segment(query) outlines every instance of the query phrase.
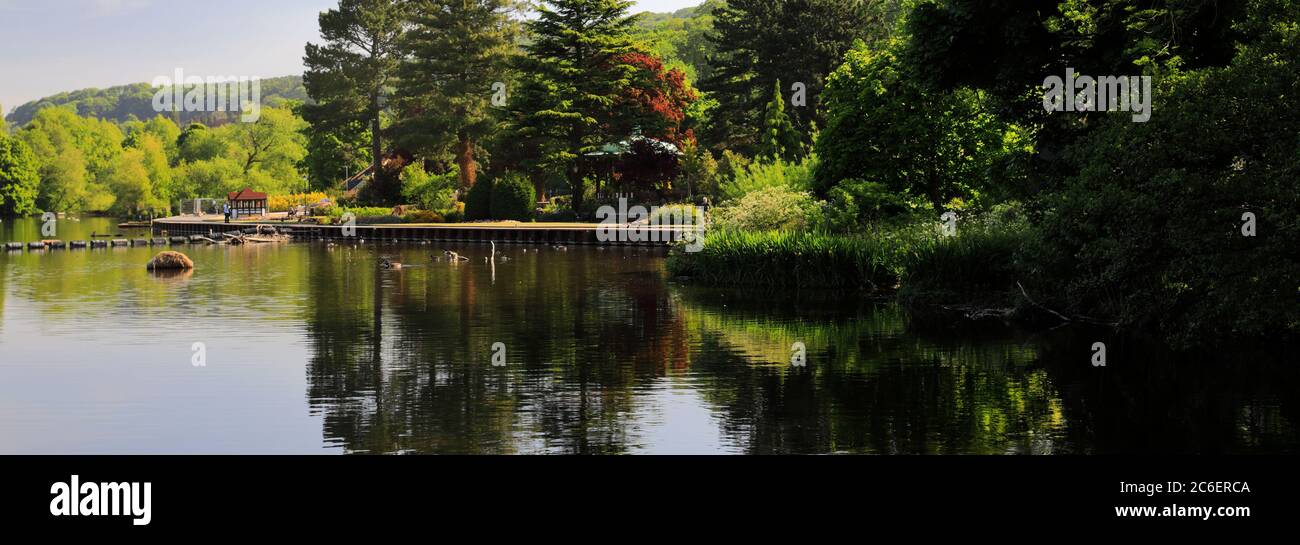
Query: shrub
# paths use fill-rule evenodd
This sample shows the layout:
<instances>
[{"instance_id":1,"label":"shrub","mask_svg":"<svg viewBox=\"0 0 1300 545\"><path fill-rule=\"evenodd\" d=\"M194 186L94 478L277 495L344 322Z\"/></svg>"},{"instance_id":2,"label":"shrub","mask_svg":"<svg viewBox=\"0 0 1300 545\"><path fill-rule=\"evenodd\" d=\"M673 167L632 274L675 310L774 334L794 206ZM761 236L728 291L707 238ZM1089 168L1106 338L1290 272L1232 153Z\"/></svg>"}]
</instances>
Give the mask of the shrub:
<instances>
[{"instance_id":1,"label":"shrub","mask_svg":"<svg viewBox=\"0 0 1300 545\"><path fill-rule=\"evenodd\" d=\"M401 175L402 189L402 194L406 202L413 204L424 210L442 210L450 206L454 199L455 189L459 179L458 169L454 166L449 172L442 174L434 174L426 172L419 161L407 166Z\"/></svg>"},{"instance_id":2,"label":"shrub","mask_svg":"<svg viewBox=\"0 0 1300 545\"><path fill-rule=\"evenodd\" d=\"M760 189L748 194L737 200L714 210L712 218L716 228L723 229L750 231L775 230L801 230L813 226L819 217L820 211L818 203L809 193L797 191L786 187L778 186Z\"/></svg>"},{"instance_id":3,"label":"shrub","mask_svg":"<svg viewBox=\"0 0 1300 545\"><path fill-rule=\"evenodd\" d=\"M323 224L330 225L336 225L341 223L344 216L350 213L354 215L357 224L398 223L400 218L393 216L393 209L386 207L355 207L331 206L322 209L317 213L323 213L329 220Z\"/></svg>"},{"instance_id":4,"label":"shrub","mask_svg":"<svg viewBox=\"0 0 1300 545\"><path fill-rule=\"evenodd\" d=\"M828 203L825 213L825 225L829 230L837 232L847 232L858 231L886 220L901 217L910 211L907 201L882 184L855 179L850 179L842 182L831 189L828 194Z\"/></svg>"},{"instance_id":5,"label":"shrub","mask_svg":"<svg viewBox=\"0 0 1300 545\"><path fill-rule=\"evenodd\" d=\"M308 206L313 205L329 198L328 195L322 192L313 192L284 195L272 195L268 197L268 207L270 212L285 212L296 206Z\"/></svg>"},{"instance_id":6,"label":"shrub","mask_svg":"<svg viewBox=\"0 0 1300 545\"><path fill-rule=\"evenodd\" d=\"M531 182L526 176L516 173L509 173L496 180L491 192L490 203L491 218L498 220L531 221L534 215L536 202L535 188Z\"/></svg>"},{"instance_id":7,"label":"shrub","mask_svg":"<svg viewBox=\"0 0 1300 545\"><path fill-rule=\"evenodd\" d=\"M441 212L441 213L446 223L461 223L465 221L465 203L460 202L456 202Z\"/></svg>"},{"instance_id":8,"label":"shrub","mask_svg":"<svg viewBox=\"0 0 1300 545\"><path fill-rule=\"evenodd\" d=\"M812 187L813 175L818 159L814 156L809 156L798 162L789 162L778 160L767 162L754 162L742 168L731 178L723 182L719 190L723 202L738 199L756 191L769 188L785 188L797 191L806 191Z\"/></svg>"},{"instance_id":9,"label":"shrub","mask_svg":"<svg viewBox=\"0 0 1300 545\"><path fill-rule=\"evenodd\" d=\"M492 218L491 203L493 188L493 182L491 178L483 177L469 190L465 198L465 221L474 221L488 220Z\"/></svg>"},{"instance_id":10,"label":"shrub","mask_svg":"<svg viewBox=\"0 0 1300 545\"><path fill-rule=\"evenodd\" d=\"M538 217L538 221L559 223L577 221L577 214L568 203L567 199L561 197L557 197L552 199L543 209Z\"/></svg>"},{"instance_id":11,"label":"shrub","mask_svg":"<svg viewBox=\"0 0 1300 545\"><path fill-rule=\"evenodd\" d=\"M442 215L432 211L422 210L410 212L402 216L402 222L410 224L437 224L444 223L445 219Z\"/></svg>"},{"instance_id":12,"label":"shrub","mask_svg":"<svg viewBox=\"0 0 1300 545\"><path fill-rule=\"evenodd\" d=\"M653 212L648 219L649 224L662 226L673 225L693 225L699 222L697 220L699 211L695 205L687 203L669 204L654 208Z\"/></svg>"}]
</instances>

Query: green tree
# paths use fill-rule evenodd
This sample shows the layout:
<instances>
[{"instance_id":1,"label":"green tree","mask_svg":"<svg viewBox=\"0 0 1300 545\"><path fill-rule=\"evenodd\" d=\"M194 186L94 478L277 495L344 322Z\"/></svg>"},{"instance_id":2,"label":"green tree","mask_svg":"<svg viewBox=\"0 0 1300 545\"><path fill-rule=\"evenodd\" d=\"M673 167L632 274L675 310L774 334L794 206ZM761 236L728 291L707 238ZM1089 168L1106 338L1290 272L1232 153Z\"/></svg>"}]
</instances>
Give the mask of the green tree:
<instances>
[{"instance_id":1,"label":"green tree","mask_svg":"<svg viewBox=\"0 0 1300 545\"><path fill-rule=\"evenodd\" d=\"M412 3L413 24L402 43L402 50L407 59L400 71L401 79L397 91L402 117L397 124L398 131L413 149L429 151L444 149L448 138L452 141L462 189L472 187L477 179L478 165L475 159L475 149L483 137L496 129L499 120L492 107L493 94L507 90L493 87L508 81L508 64L513 54L518 25L510 16L520 8L515 0L421 0Z\"/></svg>"},{"instance_id":2,"label":"green tree","mask_svg":"<svg viewBox=\"0 0 1300 545\"><path fill-rule=\"evenodd\" d=\"M664 62L670 68L678 68L684 71L693 83L712 77L710 58L715 54L714 44L708 37L713 30L714 10L725 4L724 0L706 0L699 5L682 9L670 14L643 14L639 20L635 38L642 46Z\"/></svg>"},{"instance_id":3,"label":"green tree","mask_svg":"<svg viewBox=\"0 0 1300 545\"><path fill-rule=\"evenodd\" d=\"M688 141L683 145L680 169L682 179L687 185L688 194L692 196L699 194L717 197L719 185L719 166L711 151L699 145L694 141Z\"/></svg>"},{"instance_id":4,"label":"green tree","mask_svg":"<svg viewBox=\"0 0 1300 545\"><path fill-rule=\"evenodd\" d=\"M1001 155L1004 136L1009 129L988 110L982 93L965 88L949 92L931 91L911 79L895 54L901 42L895 41L891 47L873 52L862 42L846 55L845 63L830 76L824 100L828 120L817 141L816 189L823 194L842 180L859 179L883 184L891 190L932 206L935 211L941 211L954 199L971 199L987 184L992 166Z\"/></svg>"},{"instance_id":5,"label":"green tree","mask_svg":"<svg viewBox=\"0 0 1300 545\"><path fill-rule=\"evenodd\" d=\"M1300 35L1294 1L1252 1L1248 15L1233 22L1243 38L1237 57L1229 67L1211 67L1172 73L1156 82L1153 117L1146 123L1133 123L1128 112L1112 113L1098 119L1100 126L1067 148L1064 157L1074 175L1041 199L1042 216L1024 259L1035 266L1024 284L1045 304L1066 313L1117 322L1130 331L1156 332L1177 346L1207 345L1217 339L1282 337L1300 334L1300 197L1294 186L1300 165L1300 113L1292 101L1300 90Z\"/></svg>"},{"instance_id":6,"label":"green tree","mask_svg":"<svg viewBox=\"0 0 1300 545\"><path fill-rule=\"evenodd\" d=\"M371 163L368 149L371 139L364 125L354 123L347 126L328 130L308 124L304 129L306 154L300 166L307 174L309 188L325 191L336 188L340 182L364 170ZM300 117L303 105L298 105Z\"/></svg>"},{"instance_id":7,"label":"green tree","mask_svg":"<svg viewBox=\"0 0 1300 545\"><path fill-rule=\"evenodd\" d=\"M179 162L192 162L209 160L226 155L228 144L205 125L195 122L187 127L178 138L178 149L177 153Z\"/></svg>"},{"instance_id":8,"label":"green tree","mask_svg":"<svg viewBox=\"0 0 1300 545\"><path fill-rule=\"evenodd\" d=\"M153 134L146 133L138 139L133 149L138 149L142 156L142 162L150 181L150 187L151 193L154 198L153 203L165 209L169 209L173 198L177 197L174 185L173 173L168 161L163 143Z\"/></svg>"},{"instance_id":9,"label":"green tree","mask_svg":"<svg viewBox=\"0 0 1300 545\"><path fill-rule=\"evenodd\" d=\"M163 116L156 116L147 121L130 120L123 125L125 136L123 147L135 147L139 139L146 134L154 137L162 147L169 164L174 164L178 159L178 141L182 132L173 121Z\"/></svg>"},{"instance_id":10,"label":"green tree","mask_svg":"<svg viewBox=\"0 0 1300 545\"><path fill-rule=\"evenodd\" d=\"M781 80L777 79L775 83L772 97L767 106L764 116L764 127L757 151L757 156L761 158L789 160L793 160L802 154L803 149L799 136L785 110L785 101Z\"/></svg>"},{"instance_id":11,"label":"green tree","mask_svg":"<svg viewBox=\"0 0 1300 545\"><path fill-rule=\"evenodd\" d=\"M621 56L634 50L631 32L635 18L628 15L631 0L547 0L538 7L538 17L526 23L531 41L525 47L527 55L520 60L524 76L511 106L512 121L519 143L535 150L537 163L562 170L572 192L574 209L582 209L587 182L579 158L598 149L601 145L627 135L613 135L606 129L614 124L617 113L612 106L635 73L635 68L620 60Z\"/></svg>"},{"instance_id":12,"label":"green tree","mask_svg":"<svg viewBox=\"0 0 1300 545\"><path fill-rule=\"evenodd\" d=\"M71 110L63 107L41 109L27 126L16 135L25 141L40 160L56 157L69 147L74 147L82 152L89 174L93 177L99 177L109 170L122 150L123 135L120 129L113 123L97 119L81 117Z\"/></svg>"},{"instance_id":13,"label":"green tree","mask_svg":"<svg viewBox=\"0 0 1300 545\"><path fill-rule=\"evenodd\" d=\"M41 185L38 206L44 211L66 212L83 210L86 205L89 191L89 175L83 153L75 147L68 147L40 168Z\"/></svg>"},{"instance_id":14,"label":"green tree","mask_svg":"<svg viewBox=\"0 0 1300 545\"><path fill-rule=\"evenodd\" d=\"M292 190L306 189L300 185L301 177L297 170L298 163L306 156L306 138L303 134L304 122L288 109L276 108L265 108L255 123L237 123L222 127L219 131L230 143L228 157L240 163L245 176L252 174L254 170L259 170L272 176Z\"/></svg>"},{"instance_id":15,"label":"green tree","mask_svg":"<svg viewBox=\"0 0 1300 545\"><path fill-rule=\"evenodd\" d=\"M218 157L214 159L183 163L174 171L175 187L175 198L222 198L226 193L240 189L245 181L240 163L228 158Z\"/></svg>"},{"instance_id":16,"label":"green tree","mask_svg":"<svg viewBox=\"0 0 1300 545\"><path fill-rule=\"evenodd\" d=\"M732 0L714 11L714 32L711 37L716 47L711 77L702 81L700 87L719 103L712 111L708 133L711 143L751 154L758 146L770 90L778 79L785 79L788 93L798 83L806 93L806 102L790 111L791 120L803 143L810 143L814 126L825 126L820 117L820 96L826 76L838 65L855 40L885 31L888 24L879 7L884 0Z\"/></svg>"},{"instance_id":17,"label":"green tree","mask_svg":"<svg viewBox=\"0 0 1300 545\"><path fill-rule=\"evenodd\" d=\"M400 42L409 22L407 10L409 2L402 0L340 0L338 8L320 14L319 25L324 45L310 44L306 46L304 85L314 103L303 105L303 116L312 125L310 130L338 135L354 134L356 126L369 126L372 184L380 196L396 197L383 170L383 121L389 95L400 64Z\"/></svg>"},{"instance_id":18,"label":"green tree","mask_svg":"<svg viewBox=\"0 0 1300 545\"><path fill-rule=\"evenodd\" d=\"M132 148L124 151L118 158L106 178L109 187L114 194L116 210L132 215L152 214L163 210L166 206L153 194L153 183L150 178L145 152Z\"/></svg>"},{"instance_id":19,"label":"green tree","mask_svg":"<svg viewBox=\"0 0 1300 545\"><path fill-rule=\"evenodd\" d=\"M104 178L122 151L123 135L116 125L105 121L79 116L67 108L53 107L38 111L29 124L15 135L27 144L36 159L41 178L39 203L45 210L68 211L83 209L102 211L112 204L112 197L104 182Z\"/></svg>"},{"instance_id":20,"label":"green tree","mask_svg":"<svg viewBox=\"0 0 1300 545\"><path fill-rule=\"evenodd\" d=\"M1087 75L1137 75L1177 67L1185 69L1226 65L1233 58L1235 43L1252 35L1233 26L1247 6L1261 4L1261 0L1178 0L1163 2L1140 2L1132 0L1055 0L1047 2L1009 2L1001 0L941 0L918 3L903 23L909 38L906 49L900 53L909 73L923 85L943 91L965 88L983 90L992 110L1022 127L1032 127L1031 142L1034 153L1026 168L1032 191L1050 190L1072 174L1061 157L1066 147L1098 126L1102 112L1051 115L1043 109L1043 77L1064 74L1067 66ZM1281 9L1296 13L1297 5L1292 0L1282 0Z\"/></svg>"},{"instance_id":21,"label":"green tree","mask_svg":"<svg viewBox=\"0 0 1300 545\"><path fill-rule=\"evenodd\" d=\"M22 141L7 135L0 135L0 216L10 217L28 215L36 212L36 200L38 195L40 181L36 161L27 145Z\"/></svg>"}]
</instances>

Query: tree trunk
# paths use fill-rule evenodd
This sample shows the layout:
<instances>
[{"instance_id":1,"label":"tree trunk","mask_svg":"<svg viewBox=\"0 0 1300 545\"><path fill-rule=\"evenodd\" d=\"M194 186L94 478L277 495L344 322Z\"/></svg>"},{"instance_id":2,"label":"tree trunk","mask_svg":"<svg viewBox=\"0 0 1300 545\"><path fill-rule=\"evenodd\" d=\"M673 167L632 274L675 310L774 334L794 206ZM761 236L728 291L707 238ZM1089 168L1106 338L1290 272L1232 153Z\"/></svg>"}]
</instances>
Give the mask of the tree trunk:
<instances>
[{"instance_id":1,"label":"tree trunk","mask_svg":"<svg viewBox=\"0 0 1300 545\"><path fill-rule=\"evenodd\" d=\"M584 203L585 182L577 165L575 163L571 168L568 174L569 185L572 190L572 207L576 213L583 208Z\"/></svg>"},{"instance_id":2,"label":"tree trunk","mask_svg":"<svg viewBox=\"0 0 1300 545\"><path fill-rule=\"evenodd\" d=\"M383 182L382 176L383 172L383 152L381 138L381 113L379 92L377 91L372 97L371 139L372 167L371 191L376 191L378 195L387 195L387 189L380 186Z\"/></svg>"},{"instance_id":3,"label":"tree trunk","mask_svg":"<svg viewBox=\"0 0 1300 545\"><path fill-rule=\"evenodd\" d=\"M581 165L582 156L581 151L582 135L574 128L570 133L570 148L576 156L570 165L567 174L569 185L572 191L571 204L574 211L581 214L581 210L584 203L585 183L583 176Z\"/></svg>"},{"instance_id":4,"label":"tree trunk","mask_svg":"<svg viewBox=\"0 0 1300 545\"><path fill-rule=\"evenodd\" d=\"M546 192L546 178L539 176L533 176L533 182L538 202L547 202L548 200Z\"/></svg>"},{"instance_id":5,"label":"tree trunk","mask_svg":"<svg viewBox=\"0 0 1300 545\"><path fill-rule=\"evenodd\" d=\"M473 139L467 133L462 133L457 147L456 160L459 170L459 176L461 188L465 190L470 190L476 184L477 178L477 164L475 160Z\"/></svg>"}]
</instances>

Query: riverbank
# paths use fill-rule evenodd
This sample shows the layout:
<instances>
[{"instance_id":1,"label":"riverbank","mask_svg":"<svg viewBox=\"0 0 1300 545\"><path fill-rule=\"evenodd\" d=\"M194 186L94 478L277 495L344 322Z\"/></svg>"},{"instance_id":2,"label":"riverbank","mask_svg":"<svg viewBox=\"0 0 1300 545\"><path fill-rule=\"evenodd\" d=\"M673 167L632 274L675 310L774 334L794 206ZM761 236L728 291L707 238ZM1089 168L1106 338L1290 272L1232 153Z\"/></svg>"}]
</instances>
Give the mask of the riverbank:
<instances>
[{"instance_id":1,"label":"riverbank","mask_svg":"<svg viewBox=\"0 0 1300 545\"><path fill-rule=\"evenodd\" d=\"M759 287L786 290L836 290L887 297L901 303L918 319L933 323L986 322L1012 322L1040 329L1070 323L1110 328L1131 337L1156 339L1176 349L1191 349L1215 342L1294 343L1299 326L1283 317L1242 314L1229 302L1221 302L1216 311L1225 320L1248 320L1259 327L1215 330L1205 328L1191 303L1202 305L1215 300L1193 299L1189 293L1181 295L1186 302L1169 312L1136 303L1136 285L1096 286L1087 300L1063 297L1063 286L1079 290L1072 277L1051 274L1042 267L1042 238L1022 221L967 222L958 232L946 236L939 228L913 225L884 228L869 234L836 235L812 231L776 231L762 232L718 231L707 234L701 252L689 253L678 249L670 253L667 268L671 276L684 283L720 287Z\"/></svg>"},{"instance_id":2,"label":"riverbank","mask_svg":"<svg viewBox=\"0 0 1300 545\"><path fill-rule=\"evenodd\" d=\"M280 231L305 240L341 240L354 238L377 241L402 242L493 242L506 244L668 247L696 230L690 226L610 226L593 223L547 223L491 222L445 224L404 224L324 225L279 221L240 220L226 223L219 218L191 216L177 216L153 221L153 232L161 236L182 236L218 234L256 228L258 224L275 226Z\"/></svg>"}]
</instances>

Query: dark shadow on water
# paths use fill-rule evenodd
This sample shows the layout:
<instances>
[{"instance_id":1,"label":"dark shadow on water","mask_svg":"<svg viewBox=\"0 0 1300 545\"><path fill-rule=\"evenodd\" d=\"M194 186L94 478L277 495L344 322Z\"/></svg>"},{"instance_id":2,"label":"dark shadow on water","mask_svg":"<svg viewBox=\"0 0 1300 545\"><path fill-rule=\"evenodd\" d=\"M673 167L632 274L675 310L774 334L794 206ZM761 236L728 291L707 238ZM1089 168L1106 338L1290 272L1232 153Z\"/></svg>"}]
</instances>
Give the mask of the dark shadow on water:
<instances>
[{"instance_id":1,"label":"dark shadow on water","mask_svg":"<svg viewBox=\"0 0 1300 545\"><path fill-rule=\"evenodd\" d=\"M661 259L618 250L524 253L512 247L510 262L479 266L487 247L452 248L473 260L463 266L381 272L367 259L322 251L313 256L307 330L312 353L307 370L312 411L323 416L325 441L349 452L466 453L548 452L585 454L646 452L1002 454L1006 453L1223 452L1296 452L1297 374L1285 351L1175 355L1129 344L1075 327L1041 333L996 326L942 327L916 322L895 303L843 294L701 289L666 282ZM1108 367L1095 369L1090 362L1092 342L1109 341ZM423 263L422 249L384 249L404 262ZM807 367L790 365L796 342L807 348ZM505 348L505 367L493 366L496 343Z\"/></svg>"}]
</instances>

